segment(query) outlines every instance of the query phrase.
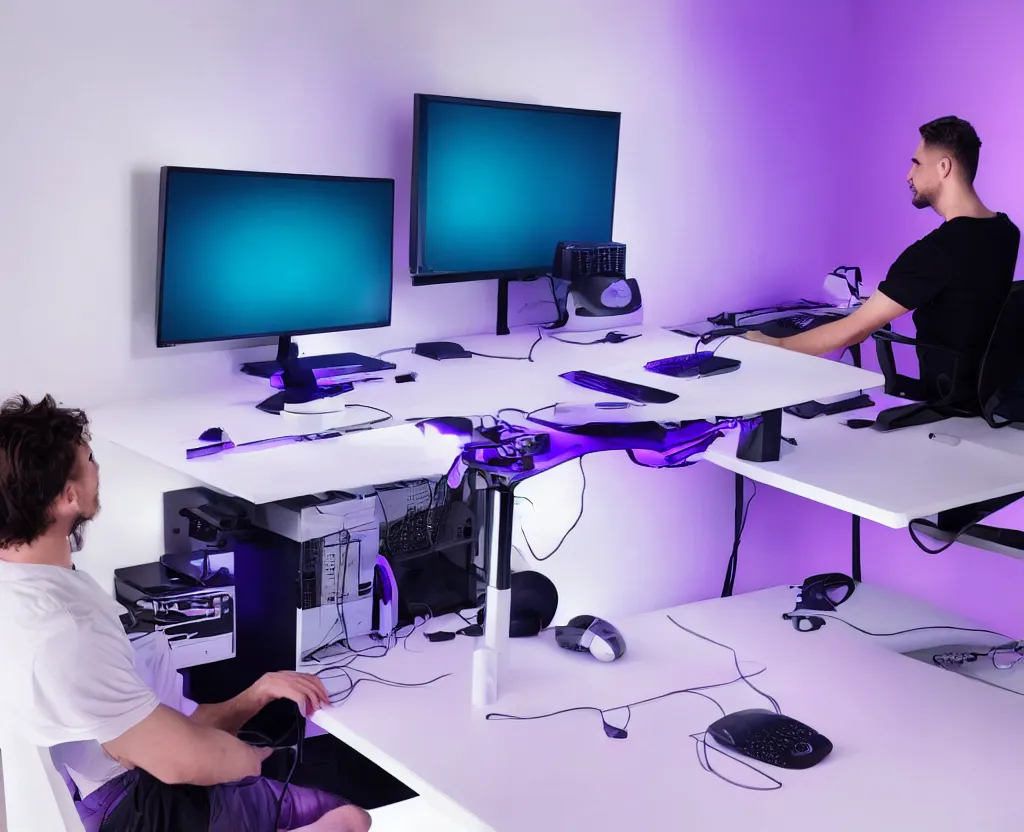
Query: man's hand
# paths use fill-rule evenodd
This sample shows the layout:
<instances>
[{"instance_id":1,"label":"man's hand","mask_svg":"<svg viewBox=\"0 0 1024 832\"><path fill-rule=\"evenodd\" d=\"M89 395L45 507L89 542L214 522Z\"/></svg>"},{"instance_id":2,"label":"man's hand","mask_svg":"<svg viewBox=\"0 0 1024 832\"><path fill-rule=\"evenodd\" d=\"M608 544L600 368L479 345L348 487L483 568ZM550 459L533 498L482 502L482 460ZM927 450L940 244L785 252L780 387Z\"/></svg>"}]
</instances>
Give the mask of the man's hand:
<instances>
[{"instance_id":1,"label":"man's hand","mask_svg":"<svg viewBox=\"0 0 1024 832\"><path fill-rule=\"evenodd\" d=\"M280 671L266 674L255 683L251 689L261 708L278 699L289 699L297 704L304 716L310 716L317 710L330 703L330 697L321 680L314 675L289 671Z\"/></svg>"},{"instance_id":2,"label":"man's hand","mask_svg":"<svg viewBox=\"0 0 1024 832\"><path fill-rule=\"evenodd\" d=\"M768 336L761 332L754 330L744 334L745 338L756 342L778 347L783 346L782 339Z\"/></svg>"},{"instance_id":3,"label":"man's hand","mask_svg":"<svg viewBox=\"0 0 1024 832\"><path fill-rule=\"evenodd\" d=\"M267 673L244 691L226 702L213 704L200 704L190 718L194 722L222 730L236 735L243 725L273 701L285 698L296 703L304 716L308 717L325 705L330 704L329 696L321 680L313 675L288 671Z\"/></svg>"}]
</instances>

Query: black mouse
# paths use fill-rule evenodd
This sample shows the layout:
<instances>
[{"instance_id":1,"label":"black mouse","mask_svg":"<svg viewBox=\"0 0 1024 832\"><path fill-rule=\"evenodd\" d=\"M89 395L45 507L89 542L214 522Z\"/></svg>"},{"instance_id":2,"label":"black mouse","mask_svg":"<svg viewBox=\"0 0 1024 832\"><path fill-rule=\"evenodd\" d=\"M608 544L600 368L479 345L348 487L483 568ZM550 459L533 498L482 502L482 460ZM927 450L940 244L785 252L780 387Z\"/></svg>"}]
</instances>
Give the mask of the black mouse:
<instances>
[{"instance_id":1,"label":"black mouse","mask_svg":"<svg viewBox=\"0 0 1024 832\"><path fill-rule=\"evenodd\" d=\"M828 738L806 725L790 717L765 709L746 709L726 715L709 726L708 733L716 742L743 755L774 766L793 769L807 769L822 761L833 750L833 744Z\"/></svg>"}]
</instances>

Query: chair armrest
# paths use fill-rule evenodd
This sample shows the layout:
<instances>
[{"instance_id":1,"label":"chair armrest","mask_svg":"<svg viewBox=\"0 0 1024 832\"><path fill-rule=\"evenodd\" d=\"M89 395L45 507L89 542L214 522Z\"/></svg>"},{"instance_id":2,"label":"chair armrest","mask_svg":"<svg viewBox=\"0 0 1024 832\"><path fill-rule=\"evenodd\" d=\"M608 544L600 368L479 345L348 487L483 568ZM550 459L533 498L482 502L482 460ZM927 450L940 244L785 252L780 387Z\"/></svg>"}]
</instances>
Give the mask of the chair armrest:
<instances>
[{"instance_id":1,"label":"chair armrest","mask_svg":"<svg viewBox=\"0 0 1024 832\"><path fill-rule=\"evenodd\" d=\"M877 359L885 380L884 392L889 395L923 402L927 397L921 380L901 374L897 371L893 345L897 344L941 352L954 357L954 367L967 358L963 353L943 346L926 344L916 339L893 332L888 324L876 331L871 335L875 342Z\"/></svg>"},{"instance_id":2,"label":"chair armrest","mask_svg":"<svg viewBox=\"0 0 1024 832\"><path fill-rule=\"evenodd\" d=\"M880 342L887 342L918 347L918 340L892 331L892 329L884 328L874 331L871 337Z\"/></svg>"}]
</instances>

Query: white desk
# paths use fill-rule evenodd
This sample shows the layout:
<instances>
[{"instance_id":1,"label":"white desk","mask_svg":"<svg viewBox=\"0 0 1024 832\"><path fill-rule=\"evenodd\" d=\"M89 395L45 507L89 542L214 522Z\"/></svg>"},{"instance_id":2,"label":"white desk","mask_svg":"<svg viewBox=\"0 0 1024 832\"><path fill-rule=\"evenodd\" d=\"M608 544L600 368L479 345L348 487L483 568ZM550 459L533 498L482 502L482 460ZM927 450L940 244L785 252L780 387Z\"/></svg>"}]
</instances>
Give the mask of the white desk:
<instances>
[{"instance_id":1,"label":"white desk","mask_svg":"<svg viewBox=\"0 0 1024 832\"><path fill-rule=\"evenodd\" d=\"M737 338L722 343L718 354L743 360L740 371L691 383L647 372L642 367L649 360L693 351L695 341L662 329L642 327L643 337L619 344L573 345L547 338L535 347L533 363L475 357L439 362L405 353L388 355L403 370L419 373L416 383L394 384L388 372L381 383L358 384L345 400L383 409L395 417L395 425L414 418L494 414L506 407L531 410L566 401L595 402L613 398L578 387L558 377L562 371L583 369L676 392L681 396L671 404L638 408L636 418L681 421L751 415L814 399L840 395L881 384L881 375L830 361L795 354ZM208 427L222 427L236 443L282 435L313 432L325 428L322 417L271 416L253 407L272 392L267 383L239 374L230 387L190 396L122 402L90 412L95 434L200 481L214 489L259 504L291 497L445 473L458 449L420 436L416 429L405 425L351 434L337 439L246 453L235 453L188 461L184 453ZM500 355L526 356L538 333L533 328L507 336L479 336L458 339L469 350ZM381 414L351 407L342 425L371 420ZM561 335L583 341L600 337L600 332Z\"/></svg>"},{"instance_id":2,"label":"white desk","mask_svg":"<svg viewBox=\"0 0 1024 832\"><path fill-rule=\"evenodd\" d=\"M593 344L599 333L558 334L559 340L547 337L534 346L539 330L533 328L508 336L476 336L459 340L467 350L488 356L530 357L532 361L477 356L439 362L400 352L401 370L418 372L418 381L400 385L388 380L360 384L345 399L377 409L367 411L370 421L385 411L398 424L321 441L187 460L186 450L199 444L198 437L209 428L223 428L236 444L288 434L308 434L333 427L321 417L270 416L253 407L269 394L269 385L239 376L230 388L190 397L128 403L99 409L92 414L95 434L194 478L216 490L259 504L286 498L446 473L460 451L454 440L421 434L406 421L441 416L499 415L504 408L534 411L565 401L598 402L614 397L577 386L559 377L562 372L582 369L675 392L679 397L669 404L638 407L636 420L681 422L752 416L809 400L842 395L882 383L881 375L838 363L772 348L740 338L726 340L716 348L720 354L741 360L743 366L736 372L695 381L654 374L642 369L649 360L695 351L696 340L656 327L626 330L642 336L619 344ZM497 678L504 676L504 642L508 639L512 499L495 499L494 490L487 487L487 530L481 539L497 556L488 558L488 615L485 651L479 654L478 696L490 699L499 696Z\"/></svg>"},{"instance_id":3,"label":"white desk","mask_svg":"<svg viewBox=\"0 0 1024 832\"><path fill-rule=\"evenodd\" d=\"M789 492L893 528L905 528L913 520L972 503L1024 491L1024 432L1011 428L993 430L980 419L955 419L883 433L870 429L852 430L841 423L850 418L872 418L880 410L907 401L877 395L875 409L803 420L785 413L783 420L783 435L797 440L796 448L784 443L779 461L770 463L747 462L736 457L736 436L726 436L705 452L705 460L757 482ZM956 436L963 441L954 447L928 438L931 433Z\"/></svg>"},{"instance_id":4,"label":"white desk","mask_svg":"<svg viewBox=\"0 0 1024 832\"><path fill-rule=\"evenodd\" d=\"M689 734L704 730L719 714L711 702L685 694L633 709L626 741L606 738L596 713L577 713L529 722L489 721L471 710L467 683L472 639L432 644L417 635L382 660L358 658L355 665L388 679L422 682L446 671L455 675L420 690L361 685L347 702L318 713L315 721L421 793L460 830L557 832L703 828L792 832L794 824L847 832L902 829L952 832L1015 829L1020 817L1015 801L1024 724L1024 698L903 656L896 651L958 643L992 646L999 638L934 632L893 639L868 638L834 621L815 633L798 633L779 616L793 607L794 591L782 588L690 604L668 611L683 625L735 647L747 673L768 666L753 682L778 699L783 711L827 735L836 749L822 764L801 773L761 766L784 784L782 790L758 793L740 789L700 770ZM552 633L513 642L511 660L516 672L497 711L525 716L585 704L608 708L680 688L734 679L732 655L673 627L662 611L616 621L629 647L625 658L609 665L555 647ZM941 624L972 625L913 600L862 584L841 611L845 618L874 631ZM740 681L730 687L709 691L729 711L766 704ZM749 776L712 752L714 766L725 774ZM1024 667L999 673L1024 678Z\"/></svg>"}]
</instances>

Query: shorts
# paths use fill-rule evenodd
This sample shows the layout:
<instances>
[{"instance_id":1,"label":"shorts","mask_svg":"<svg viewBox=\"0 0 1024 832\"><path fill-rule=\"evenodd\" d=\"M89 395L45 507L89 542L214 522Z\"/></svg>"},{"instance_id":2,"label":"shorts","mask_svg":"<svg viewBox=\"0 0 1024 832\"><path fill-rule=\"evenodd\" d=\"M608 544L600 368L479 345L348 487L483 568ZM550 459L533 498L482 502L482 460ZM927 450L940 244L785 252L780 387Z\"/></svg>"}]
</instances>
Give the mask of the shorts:
<instances>
[{"instance_id":1,"label":"shorts","mask_svg":"<svg viewBox=\"0 0 1024 832\"><path fill-rule=\"evenodd\" d=\"M197 832L274 832L278 801L284 787L282 782L265 777L252 777L232 783L203 788L188 786L166 786L145 773L134 770L121 775L75 804L86 832L142 832L187 829ZM288 785L281 803L280 821L276 828L288 830L312 824L329 811L349 804L348 800L319 789L293 784Z\"/></svg>"}]
</instances>

